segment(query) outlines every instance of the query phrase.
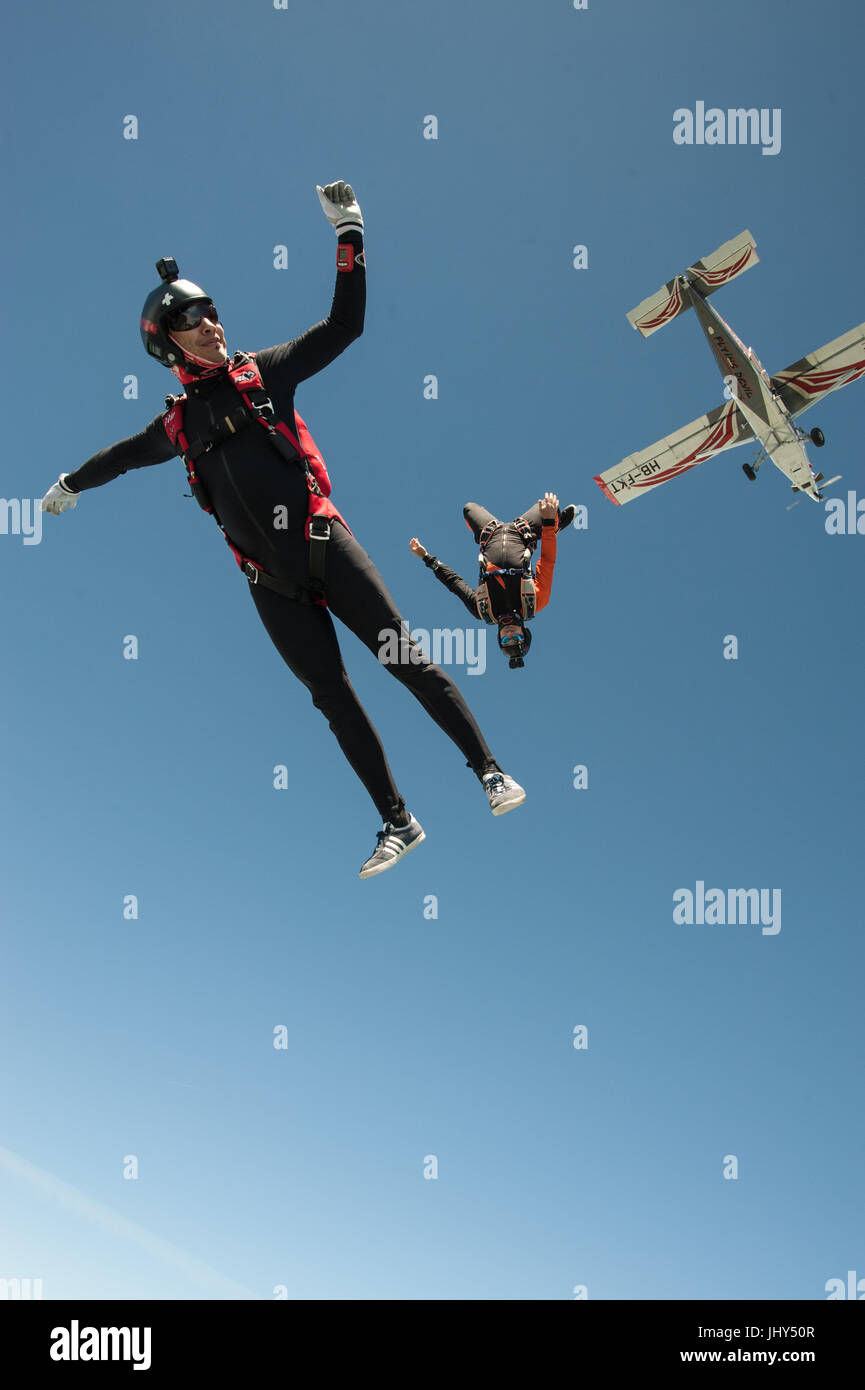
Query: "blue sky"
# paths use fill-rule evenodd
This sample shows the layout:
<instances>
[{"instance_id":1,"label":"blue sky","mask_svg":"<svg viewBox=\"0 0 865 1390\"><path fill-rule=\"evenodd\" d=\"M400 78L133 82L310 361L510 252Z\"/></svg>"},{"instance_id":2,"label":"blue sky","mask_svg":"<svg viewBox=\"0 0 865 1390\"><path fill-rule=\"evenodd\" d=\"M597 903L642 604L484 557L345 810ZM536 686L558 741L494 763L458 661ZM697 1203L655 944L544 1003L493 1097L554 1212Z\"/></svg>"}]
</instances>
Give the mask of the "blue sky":
<instances>
[{"instance_id":1,"label":"blue sky","mask_svg":"<svg viewBox=\"0 0 865 1390\"><path fill-rule=\"evenodd\" d=\"M4 92L7 278L3 370L15 393L6 421L2 496L38 499L60 473L151 420L173 382L141 349L136 320L163 254L215 296L232 350L289 340L328 312L335 250L314 186L341 176L354 184L367 226L369 301L365 335L296 398L329 464L336 500L413 626L459 627L466 614L408 552L412 534L469 577L476 559L460 510L470 498L512 516L549 488L589 509L587 529L562 533L553 592L524 671L510 672L491 647L483 676L453 670L499 762L528 788L523 809L496 820L457 750L344 628L344 658L427 841L390 874L358 881L379 821L324 723L273 649L217 530L188 499L180 460L122 477L45 524L39 545L0 534L4 755L0 1127L0 1278L41 1278L45 1297L212 1298L464 1299L683 1298L823 1298L826 1280L865 1269L861 1196L861 582L865 538L827 535L823 508L790 501L786 480L767 467L748 485L739 448L619 511L599 493L592 476L720 403L723 386L692 315L643 343L624 315L668 278L748 226L761 262L713 300L771 373L862 321L858 7L605 3L378 5L91 4L82 12L53 2L15 11ZM673 111L696 104L782 110L782 150L674 145ZM673 893L696 886L782 890L782 927L675 925ZM862 497L861 381L804 417L828 437L820 464ZM290 789L272 789L278 764L290 767ZM274 246L289 246L289 268L273 270ZM127 634L139 638L138 661L121 656Z\"/></svg>"}]
</instances>

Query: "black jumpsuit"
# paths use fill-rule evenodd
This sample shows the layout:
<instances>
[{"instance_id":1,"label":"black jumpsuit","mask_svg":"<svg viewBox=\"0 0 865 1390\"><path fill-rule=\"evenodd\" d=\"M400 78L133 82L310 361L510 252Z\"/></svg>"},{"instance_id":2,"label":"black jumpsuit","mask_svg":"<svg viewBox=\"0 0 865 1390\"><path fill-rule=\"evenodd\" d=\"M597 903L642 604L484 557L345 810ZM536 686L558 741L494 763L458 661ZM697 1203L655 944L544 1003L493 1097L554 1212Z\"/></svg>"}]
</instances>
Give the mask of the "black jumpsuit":
<instances>
[{"instance_id":1,"label":"black jumpsuit","mask_svg":"<svg viewBox=\"0 0 865 1390\"><path fill-rule=\"evenodd\" d=\"M424 560L425 564L448 589L461 599L471 615L476 619L480 616L478 605L478 590L472 587L456 572L429 552ZM494 587L489 591L493 616L506 612L519 612L521 605L519 581L508 575L503 582L503 590ZM507 567L521 567L525 549L522 538L512 533L503 537L495 556L495 563ZM463 509L464 518L472 532L475 542L479 543L482 531L489 522L498 522L492 513L478 503L467 503ZM542 521L539 502L522 515L539 541L542 533Z\"/></svg>"},{"instance_id":2,"label":"black jumpsuit","mask_svg":"<svg viewBox=\"0 0 865 1390\"><path fill-rule=\"evenodd\" d=\"M301 603L257 585L250 585L253 601L276 648L327 719L347 759L367 789L384 822L398 817L405 810L376 730L359 701L345 671L330 613L339 617L376 656L381 648L380 632L391 629L400 636L404 659L386 668L407 686L442 730L455 742L478 777L499 769L457 686L441 668L425 660L415 643L408 641L400 614L368 554L337 520L327 544L325 595L328 607ZM271 575L298 585L308 585L309 546L304 536L309 496L303 470L280 456L261 429L250 426L197 459L196 469L216 513L234 545ZM348 231L337 239L355 246L354 268L338 272L330 316L295 340L257 352L255 360L278 417L294 430L294 394L296 386L328 365L362 332L365 306L365 266L356 258L363 245L360 232ZM72 489L85 490L107 483L127 470L161 463L176 456L159 415L141 433L99 451L65 479ZM187 384L183 428L190 441L207 436L220 418L237 407L239 396L224 370ZM277 508L281 509L279 530L273 526Z\"/></svg>"}]
</instances>

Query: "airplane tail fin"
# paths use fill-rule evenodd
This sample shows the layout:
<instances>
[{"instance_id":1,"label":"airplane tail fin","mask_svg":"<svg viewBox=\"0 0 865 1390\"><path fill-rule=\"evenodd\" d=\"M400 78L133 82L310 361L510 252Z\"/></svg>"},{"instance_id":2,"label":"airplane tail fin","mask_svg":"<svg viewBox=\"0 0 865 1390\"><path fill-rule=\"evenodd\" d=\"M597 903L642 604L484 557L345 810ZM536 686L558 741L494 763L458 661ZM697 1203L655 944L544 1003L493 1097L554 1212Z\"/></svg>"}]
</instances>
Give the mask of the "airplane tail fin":
<instances>
[{"instance_id":1,"label":"airplane tail fin","mask_svg":"<svg viewBox=\"0 0 865 1390\"><path fill-rule=\"evenodd\" d=\"M703 297L707 297L720 287L738 276L757 262L756 245L749 231L745 231L728 241L710 255L698 261L684 273ZM677 276L658 291L643 301L627 315L628 321L646 338L670 321L684 313L690 307L688 297L683 293L682 278Z\"/></svg>"}]
</instances>

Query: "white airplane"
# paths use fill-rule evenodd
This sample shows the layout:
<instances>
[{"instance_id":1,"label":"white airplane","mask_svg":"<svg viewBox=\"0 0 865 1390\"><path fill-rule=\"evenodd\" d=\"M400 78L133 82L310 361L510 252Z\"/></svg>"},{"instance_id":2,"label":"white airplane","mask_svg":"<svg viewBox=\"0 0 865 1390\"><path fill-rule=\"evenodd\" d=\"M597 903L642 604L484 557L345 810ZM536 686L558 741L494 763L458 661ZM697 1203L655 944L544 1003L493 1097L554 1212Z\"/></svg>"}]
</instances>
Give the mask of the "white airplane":
<instances>
[{"instance_id":1,"label":"white airplane","mask_svg":"<svg viewBox=\"0 0 865 1390\"><path fill-rule=\"evenodd\" d=\"M595 477L602 491L619 506L690 469L716 453L754 439L761 446L754 462L742 465L746 476L753 481L763 460L768 457L791 481L793 490L819 502L823 497L822 489L839 480L840 475L825 481L822 473L814 474L803 443L807 439L820 448L826 440L817 427L806 434L793 421L814 403L865 374L865 323L855 328L770 377L751 349L745 346L725 321L706 301L711 294L759 261L750 231L745 231L676 277L626 316L644 339L693 306L726 383L729 400L679 430Z\"/></svg>"}]
</instances>

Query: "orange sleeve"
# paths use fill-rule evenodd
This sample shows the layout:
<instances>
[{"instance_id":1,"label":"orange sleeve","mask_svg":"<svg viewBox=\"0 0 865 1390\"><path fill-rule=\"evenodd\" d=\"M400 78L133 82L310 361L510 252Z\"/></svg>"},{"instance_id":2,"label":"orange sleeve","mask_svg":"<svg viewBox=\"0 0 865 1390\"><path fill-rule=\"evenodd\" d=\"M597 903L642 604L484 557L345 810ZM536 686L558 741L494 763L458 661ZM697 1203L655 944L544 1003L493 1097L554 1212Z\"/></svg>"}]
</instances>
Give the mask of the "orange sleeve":
<instances>
[{"instance_id":1,"label":"orange sleeve","mask_svg":"<svg viewBox=\"0 0 865 1390\"><path fill-rule=\"evenodd\" d=\"M553 526L543 526L542 530L541 545L541 553L536 566L535 577L535 587L536 591L535 612L540 611L549 601L552 585L553 574L557 552L557 528Z\"/></svg>"}]
</instances>

